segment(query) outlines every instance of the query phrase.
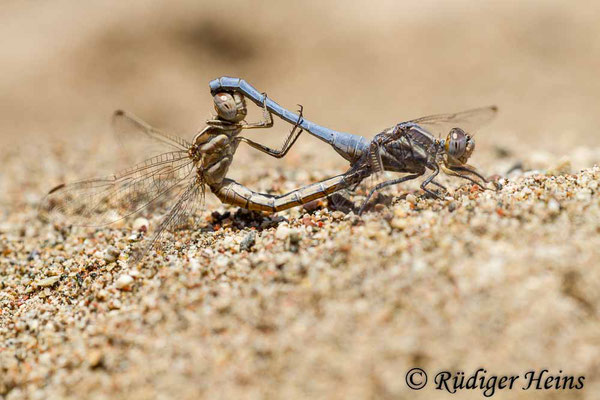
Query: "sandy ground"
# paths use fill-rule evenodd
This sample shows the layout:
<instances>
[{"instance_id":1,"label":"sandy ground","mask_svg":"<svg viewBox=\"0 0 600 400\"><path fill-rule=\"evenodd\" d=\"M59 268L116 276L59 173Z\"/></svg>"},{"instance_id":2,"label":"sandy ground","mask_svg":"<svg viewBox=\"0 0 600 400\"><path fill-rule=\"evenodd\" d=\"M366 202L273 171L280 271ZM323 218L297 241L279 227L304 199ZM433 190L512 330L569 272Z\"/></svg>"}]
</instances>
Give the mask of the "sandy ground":
<instances>
[{"instance_id":1,"label":"sandy ground","mask_svg":"<svg viewBox=\"0 0 600 400\"><path fill-rule=\"evenodd\" d=\"M145 2L88 2L84 8L77 2L60 1L49 3L4 2L0 8L0 34L7 43L0 48L0 280L0 399L124 398L451 398L450 394L432 389L436 371L464 371L468 376L482 366L491 375L519 375L547 368L553 376L585 376L583 390L501 390L493 398L595 398L600 386L598 306L600 227L600 138L595 129L600 125L600 49L599 6L571 7L561 2L513 2L499 6L489 2L380 2L377 8L358 2L259 3ZM108 121L113 109L124 108L165 129L190 139L212 112L207 82L222 75L243 77L289 109L303 103L306 118L334 128L370 136L395 123L423 115L497 104L501 111L494 122L480 131L472 163L504 183L501 192L482 192L455 179L444 178L453 195L444 200L426 199L414 184L398 187L391 207L361 217L328 210L324 201L315 210L293 209L271 218L254 219L209 197L196 225L166 235L161 246L136 268L126 262L135 245L133 219L102 228L85 228L39 218L37 207L44 194L59 182L100 175L123 167ZM304 136L284 160L274 160L241 146L229 175L256 190L280 193L343 171L346 162L314 138ZM428 387L415 393L406 385L405 374L415 366L429 372ZM270 133L255 133L264 142L277 145L288 127L278 121ZM160 220L161 210L146 213L151 231ZM459 398L482 398L482 390L465 390Z\"/></svg>"}]
</instances>

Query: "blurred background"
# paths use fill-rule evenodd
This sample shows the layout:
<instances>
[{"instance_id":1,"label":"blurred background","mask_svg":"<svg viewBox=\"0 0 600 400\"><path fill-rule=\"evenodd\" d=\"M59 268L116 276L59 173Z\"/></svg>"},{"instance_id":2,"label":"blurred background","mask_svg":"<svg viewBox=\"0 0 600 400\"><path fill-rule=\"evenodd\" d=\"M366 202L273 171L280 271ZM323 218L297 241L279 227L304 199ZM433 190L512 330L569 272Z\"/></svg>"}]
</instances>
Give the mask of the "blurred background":
<instances>
[{"instance_id":1,"label":"blurred background","mask_svg":"<svg viewBox=\"0 0 600 400\"><path fill-rule=\"evenodd\" d=\"M494 123L477 135L478 149L472 163L488 167L490 173L505 173L488 161L506 149L515 160L541 152L546 159L578 152L580 165L596 162L597 152L587 151L599 146L600 104L600 4L544 1L471 2L411 1L348 2L340 1L276 2L245 2L232 0L226 2L176 1L103 1L3 2L0 8L0 34L4 39L0 51L0 140L4 152L12 152L34 172L37 164L62 180L94 174L101 162L102 148L113 145L109 122L112 111L121 107L164 129L191 138L213 111L207 82L222 75L242 77L281 104L295 110L302 103L307 118L326 126L370 137L397 122L429 114L458 111L491 104L499 105L500 113ZM306 134L285 161L275 161L242 146L231 171L235 179L241 162L285 168L340 168L346 164L333 152ZM290 126L278 122L270 132L251 133L274 145L280 143ZM70 157L74 153L89 151L84 157Z\"/></svg>"}]
</instances>

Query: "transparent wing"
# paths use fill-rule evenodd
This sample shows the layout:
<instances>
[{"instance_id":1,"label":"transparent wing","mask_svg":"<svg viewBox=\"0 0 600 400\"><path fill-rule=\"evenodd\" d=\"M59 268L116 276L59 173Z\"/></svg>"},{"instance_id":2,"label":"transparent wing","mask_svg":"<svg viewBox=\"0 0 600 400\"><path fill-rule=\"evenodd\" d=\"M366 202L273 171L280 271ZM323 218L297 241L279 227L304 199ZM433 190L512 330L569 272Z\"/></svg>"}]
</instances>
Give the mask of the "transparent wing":
<instances>
[{"instance_id":1,"label":"transparent wing","mask_svg":"<svg viewBox=\"0 0 600 400\"><path fill-rule=\"evenodd\" d=\"M41 209L49 213L51 217L59 214L67 217L70 222L76 225L93 226L102 226L116 221L139 211L147 206L172 197L178 187L188 184L195 175L195 167L187 151L174 151L151 158L133 167L107 177L92 179L66 184L62 184L52 189L42 201Z\"/></svg>"},{"instance_id":2,"label":"transparent wing","mask_svg":"<svg viewBox=\"0 0 600 400\"><path fill-rule=\"evenodd\" d=\"M198 208L203 209L205 202L205 185L201 183L198 179L194 179L188 186L176 188L174 196L178 199L161 221L152 236L148 237L138 248L134 253L132 259L134 263L141 261L148 251L156 245L162 235L167 231L171 231L187 222L189 218L193 216Z\"/></svg>"},{"instance_id":3,"label":"transparent wing","mask_svg":"<svg viewBox=\"0 0 600 400\"><path fill-rule=\"evenodd\" d=\"M113 130L121 147L125 152L130 162L138 162L150 156L154 156L169 151L183 151L187 150L191 147L191 143L184 139L174 135L160 131L132 114L118 109L113 115L112 122Z\"/></svg>"},{"instance_id":4,"label":"transparent wing","mask_svg":"<svg viewBox=\"0 0 600 400\"><path fill-rule=\"evenodd\" d=\"M498 111L497 106L488 106L457 113L449 114L440 114L427 116L408 121L406 123L414 123L421 126L436 136L444 136L448 134L451 129L457 127L462 129L466 132L470 134L476 133L478 129L488 123L494 118Z\"/></svg>"},{"instance_id":5,"label":"transparent wing","mask_svg":"<svg viewBox=\"0 0 600 400\"><path fill-rule=\"evenodd\" d=\"M329 198L335 209L347 213L351 211L357 214L379 210L381 206L386 207L393 203L395 191L393 187L389 186L373 191L378 185L390 180L390 173L386 172L379 172L371 175L354 187L342 190L332 194Z\"/></svg>"},{"instance_id":6,"label":"transparent wing","mask_svg":"<svg viewBox=\"0 0 600 400\"><path fill-rule=\"evenodd\" d=\"M366 157L355 165L353 169L347 173L351 176L355 170L362 169L368 172L368 176L361 181L345 189L338 191L330 196L329 200L335 209L345 212L353 211L356 214L369 210L376 204L383 203L391 203L391 198L388 187L375 190L371 193L373 189L378 187L378 185L390 179L389 174L384 170L380 148L374 144L372 144Z\"/></svg>"},{"instance_id":7,"label":"transparent wing","mask_svg":"<svg viewBox=\"0 0 600 400\"><path fill-rule=\"evenodd\" d=\"M390 205L392 197L389 186L381 187L383 183L392 179L390 176L391 174L385 171L382 159L381 148L373 144L372 143L369 153L369 164L372 172L357 188L359 192L363 194L363 198L359 209L359 213L365 212L377 204L381 204Z\"/></svg>"}]
</instances>

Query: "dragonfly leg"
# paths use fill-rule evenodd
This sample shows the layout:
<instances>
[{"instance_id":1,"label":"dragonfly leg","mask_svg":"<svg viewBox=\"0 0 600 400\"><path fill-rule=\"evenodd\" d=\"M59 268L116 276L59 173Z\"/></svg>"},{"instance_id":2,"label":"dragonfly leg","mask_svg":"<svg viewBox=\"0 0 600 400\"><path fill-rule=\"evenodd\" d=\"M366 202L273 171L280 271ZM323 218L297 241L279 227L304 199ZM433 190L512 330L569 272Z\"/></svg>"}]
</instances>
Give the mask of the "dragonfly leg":
<instances>
[{"instance_id":1,"label":"dragonfly leg","mask_svg":"<svg viewBox=\"0 0 600 400\"><path fill-rule=\"evenodd\" d=\"M363 202L359 210L358 215L362 214L368 202L375 192L383 188L388 186L405 182L414 179L418 178L422 174L411 174L413 175L408 175L397 179L386 181L378 184L371 190L366 198Z\"/></svg>"},{"instance_id":2,"label":"dragonfly leg","mask_svg":"<svg viewBox=\"0 0 600 400\"><path fill-rule=\"evenodd\" d=\"M432 167L435 171L428 177L426 179L420 186L421 189L431 196L438 199L443 199L440 195L433 191L428 189L427 186L431 183L435 184L437 186L442 186L435 182L434 181L435 177L439 174L439 167L435 164L433 164Z\"/></svg>"},{"instance_id":3,"label":"dragonfly leg","mask_svg":"<svg viewBox=\"0 0 600 400\"><path fill-rule=\"evenodd\" d=\"M302 119L303 108L300 104L299 116L298 120L290 133L287 137L281 149L278 150L270 148L261 144L244 137L238 137L238 140L246 143L252 147L269 155L278 158L284 157L299 137L303 131L301 127L297 133L296 131L300 126Z\"/></svg>"},{"instance_id":4,"label":"dragonfly leg","mask_svg":"<svg viewBox=\"0 0 600 400\"><path fill-rule=\"evenodd\" d=\"M481 180L487 184L488 180L480 174L473 168L469 168L463 167L457 166L459 167L452 167L451 171L453 172L455 176L468 180L481 188L485 190L492 190L482 185L482 184L466 174L462 174L457 171L463 171L474 175L481 179Z\"/></svg>"},{"instance_id":5,"label":"dragonfly leg","mask_svg":"<svg viewBox=\"0 0 600 400\"><path fill-rule=\"evenodd\" d=\"M247 123L242 125L242 129L254 129L271 128L273 125L273 118L271 113L267 107L267 93L261 93L264 97L262 106L263 110L263 120L255 123Z\"/></svg>"},{"instance_id":6,"label":"dragonfly leg","mask_svg":"<svg viewBox=\"0 0 600 400\"><path fill-rule=\"evenodd\" d=\"M439 183L434 180L432 180L431 183L432 184L440 188L445 192L447 193L448 191L446 187Z\"/></svg>"}]
</instances>

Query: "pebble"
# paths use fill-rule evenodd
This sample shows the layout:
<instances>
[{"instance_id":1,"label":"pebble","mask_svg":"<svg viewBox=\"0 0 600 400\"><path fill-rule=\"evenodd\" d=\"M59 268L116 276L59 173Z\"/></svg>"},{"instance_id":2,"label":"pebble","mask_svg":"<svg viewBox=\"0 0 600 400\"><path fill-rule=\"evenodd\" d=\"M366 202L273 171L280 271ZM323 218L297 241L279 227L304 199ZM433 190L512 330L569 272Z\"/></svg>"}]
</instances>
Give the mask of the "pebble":
<instances>
[{"instance_id":1,"label":"pebble","mask_svg":"<svg viewBox=\"0 0 600 400\"><path fill-rule=\"evenodd\" d=\"M120 253L120 252L117 248L113 246L109 246L104 252L102 257L105 261L109 263L113 262L117 260Z\"/></svg>"},{"instance_id":2,"label":"pebble","mask_svg":"<svg viewBox=\"0 0 600 400\"><path fill-rule=\"evenodd\" d=\"M102 289L96 293L96 299L100 301L105 301L109 296L108 292L106 290Z\"/></svg>"},{"instance_id":3,"label":"pebble","mask_svg":"<svg viewBox=\"0 0 600 400\"><path fill-rule=\"evenodd\" d=\"M47 278L37 281L36 284L39 287L49 287L53 285L60 280L60 276L53 276L48 278Z\"/></svg>"},{"instance_id":4,"label":"pebble","mask_svg":"<svg viewBox=\"0 0 600 400\"><path fill-rule=\"evenodd\" d=\"M301 221L303 225L308 226L315 226L315 224L313 220L309 215L305 215L302 219Z\"/></svg>"},{"instance_id":5,"label":"pebble","mask_svg":"<svg viewBox=\"0 0 600 400\"><path fill-rule=\"evenodd\" d=\"M102 351L101 351L97 349L93 350L88 353L87 360L89 367L93 369L98 368L102 365L104 358Z\"/></svg>"},{"instance_id":6,"label":"pebble","mask_svg":"<svg viewBox=\"0 0 600 400\"><path fill-rule=\"evenodd\" d=\"M30 320L27 322L28 328L29 330L34 332L38 330L39 325L39 321L35 320Z\"/></svg>"},{"instance_id":7,"label":"pebble","mask_svg":"<svg viewBox=\"0 0 600 400\"><path fill-rule=\"evenodd\" d=\"M287 224L281 223L278 227L276 231L275 236L277 239L283 240L287 239L290 234L290 230Z\"/></svg>"},{"instance_id":8,"label":"pebble","mask_svg":"<svg viewBox=\"0 0 600 400\"><path fill-rule=\"evenodd\" d=\"M405 200L409 203L412 204L416 204L417 200L417 198L414 194L410 193L406 196Z\"/></svg>"},{"instance_id":9,"label":"pebble","mask_svg":"<svg viewBox=\"0 0 600 400\"><path fill-rule=\"evenodd\" d=\"M233 236L228 236L223 239L222 244L223 248L227 249L231 249L235 244L235 240Z\"/></svg>"},{"instance_id":10,"label":"pebble","mask_svg":"<svg viewBox=\"0 0 600 400\"><path fill-rule=\"evenodd\" d=\"M140 217L133 222L132 229L135 231L147 232L149 226L149 222L146 218Z\"/></svg>"},{"instance_id":11,"label":"pebble","mask_svg":"<svg viewBox=\"0 0 600 400\"><path fill-rule=\"evenodd\" d=\"M395 217L391 220L390 225L391 227L398 230L404 230L408 225L408 223L406 219L398 217Z\"/></svg>"},{"instance_id":12,"label":"pebble","mask_svg":"<svg viewBox=\"0 0 600 400\"><path fill-rule=\"evenodd\" d=\"M560 206L559 202L554 199L549 199L547 207L549 212L553 215L558 214L560 210Z\"/></svg>"},{"instance_id":13,"label":"pebble","mask_svg":"<svg viewBox=\"0 0 600 400\"><path fill-rule=\"evenodd\" d=\"M256 241L256 232L253 230L246 235L240 244L240 251L248 251L255 245Z\"/></svg>"},{"instance_id":14,"label":"pebble","mask_svg":"<svg viewBox=\"0 0 600 400\"><path fill-rule=\"evenodd\" d=\"M289 237L288 235L291 244L298 244L301 240L302 236L300 232L296 229L292 229L291 231L290 229Z\"/></svg>"},{"instance_id":15,"label":"pebble","mask_svg":"<svg viewBox=\"0 0 600 400\"><path fill-rule=\"evenodd\" d=\"M332 219L336 220L340 220L344 218L345 216L345 214L343 212L339 211L333 211L331 215Z\"/></svg>"},{"instance_id":16,"label":"pebble","mask_svg":"<svg viewBox=\"0 0 600 400\"><path fill-rule=\"evenodd\" d=\"M120 309L122 306L122 304L120 300L112 298L108 303L108 305L109 309L114 310Z\"/></svg>"},{"instance_id":17,"label":"pebble","mask_svg":"<svg viewBox=\"0 0 600 400\"><path fill-rule=\"evenodd\" d=\"M125 274L123 274L118 278L116 282L116 286L119 290L128 291L132 289L132 285L134 281L134 278L129 275Z\"/></svg>"},{"instance_id":18,"label":"pebble","mask_svg":"<svg viewBox=\"0 0 600 400\"><path fill-rule=\"evenodd\" d=\"M227 267L228 266L230 261L229 257L222 255L221 255L217 257L215 261L216 266L223 268Z\"/></svg>"}]
</instances>

